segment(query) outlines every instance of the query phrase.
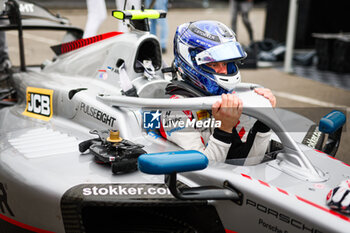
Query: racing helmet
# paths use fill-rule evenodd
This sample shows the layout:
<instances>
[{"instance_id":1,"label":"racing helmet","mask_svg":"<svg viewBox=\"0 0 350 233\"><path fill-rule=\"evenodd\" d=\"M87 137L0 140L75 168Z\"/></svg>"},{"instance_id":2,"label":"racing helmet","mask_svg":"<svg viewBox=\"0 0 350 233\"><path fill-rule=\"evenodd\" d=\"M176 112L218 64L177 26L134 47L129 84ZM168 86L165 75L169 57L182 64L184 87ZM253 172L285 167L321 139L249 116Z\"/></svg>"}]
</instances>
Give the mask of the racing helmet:
<instances>
[{"instance_id":1,"label":"racing helmet","mask_svg":"<svg viewBox=\"0 0 350 233\"><path fill-rule=\"evenodd\" d=\"M245 59L247 55L236 39L235 34L232 30L222 23L215 21L204 20L182 24L177 28L174 39L174 65L184 80L188 80L197 86L215 95L219 95L231 91L241 80L240 73L236 64L237 61ZM217 62L224 62L227 67L227 74L218 73L209 65Z\"/></svg>"}]
</instances>

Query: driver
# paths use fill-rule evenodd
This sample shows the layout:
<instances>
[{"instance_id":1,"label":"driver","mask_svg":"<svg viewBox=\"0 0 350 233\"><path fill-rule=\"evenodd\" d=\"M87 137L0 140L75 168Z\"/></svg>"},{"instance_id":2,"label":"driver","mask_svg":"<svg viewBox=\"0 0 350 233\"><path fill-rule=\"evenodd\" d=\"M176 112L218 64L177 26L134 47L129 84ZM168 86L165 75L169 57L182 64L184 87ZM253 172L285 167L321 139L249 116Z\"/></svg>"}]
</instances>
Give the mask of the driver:
<instances>
[{"instance_id":1,"label":"driver","mask_svg":"<svg viewBox=\"0 0 350 233\"><path fill-rule=\"evenodd\" d=\"M212 111L172 111L162 112L162 123L160 131L163 137L173 142L186 150L192 149L200 151L206 155L208 159L223 162L227 159L240 158L250 158L244 165L255 164L261 162L267 148L271 133L269 128L260 121L256 121L247 116L241 115L243 106L242 101L235 95L230 93L241 80L240 74L236 62L245 58L246 54L236 40L234 32L223 24L216 21L197 21L180 25L177 29L174 40L174 67L178 70L181 80L174 80L167 86L166 91L173 98L180 98L221 95L221 100L212 105ZM219 127L195 127L191 129L184 127L176 127L176 122L190 120L205 121L213 117L222 123ZM261 88L256 88L255 92L270 100L272 107L276 107L276 99L269 89Z\"/></svg>"}]
</instances>

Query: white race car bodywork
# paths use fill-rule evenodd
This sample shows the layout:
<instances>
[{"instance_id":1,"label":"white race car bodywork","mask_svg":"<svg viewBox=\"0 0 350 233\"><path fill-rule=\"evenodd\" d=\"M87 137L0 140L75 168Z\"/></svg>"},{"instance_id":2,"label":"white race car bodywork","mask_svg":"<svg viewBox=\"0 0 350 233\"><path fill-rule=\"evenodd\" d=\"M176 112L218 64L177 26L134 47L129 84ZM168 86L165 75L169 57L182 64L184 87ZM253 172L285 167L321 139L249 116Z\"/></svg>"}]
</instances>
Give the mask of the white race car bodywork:
<instances>
[{"instance_id":1,"label":"white race car bodywork","mask_svg":"<svg viewBox=\"0 0 350 233\"><path fill-rule=\"evenodd\" d=\"M93 225L98 226L99 232L126 232L121 229L128 228L129 232L143 232L139 229L163 229L162 221L170 221L175 227L165 232L314 232L347 232L350 227L350 217L331 210L326 204L326 196L331 189L350 176L350 166L328 155L301 144L301 138L294 141L288 132L281 132L281 121L292 125L296 114L278 110L279 116L284 115L284 119L279 119L272 109L272 115L254 110L258 106L269 106L265 99L256 95L249 87L253 84L242 84L242 91L237 93L243 100L246 113L262 120L274 130L284 146L283 150L276 152L275 157L255 166L240 166L212 161L207 168L201 171L181 173L177 178L181 186L192 187L214 185L220 187L228 185L237 189L242 196L240 203L229 200L213 200L189 201L176 199L165 186L163 175L149 175L138 171L113 176L110 167L95 163L92 154L79 152L77 144L93 137L88 131L92 129L112 129L120 131L121 137L143 145L147 153L178 151L182 149L153 132L148 133L143 128L142 109L191 109L200 106L207 110L218 97L201 97L192 99L170 100L165 94L165 87L169 81L165 79L159 67L153 80L149 80L140 72L135 72L135 64L141 55L156 53L147 46L158 49L156 57L160 56L159 44L156 38L148 33L134 31L103 40L61 55L42 69L35 68L13 74L13 82L18 94L18 105L0 109L0 167L1 211L0 215L2 232L96 232ZM138 91L139 97L122 97L118 69L118 60L123 60L129 78ZM300 116L300 123L308 127L314 122Z\"/></svg>"}]
</instances>

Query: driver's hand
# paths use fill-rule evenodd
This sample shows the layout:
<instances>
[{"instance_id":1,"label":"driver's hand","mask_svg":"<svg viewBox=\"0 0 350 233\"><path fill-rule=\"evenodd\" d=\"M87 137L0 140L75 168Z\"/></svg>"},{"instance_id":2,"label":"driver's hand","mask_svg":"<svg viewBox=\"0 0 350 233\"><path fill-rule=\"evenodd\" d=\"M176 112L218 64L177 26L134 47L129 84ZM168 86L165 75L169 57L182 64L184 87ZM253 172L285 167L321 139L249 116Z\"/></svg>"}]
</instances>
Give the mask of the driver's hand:
<instances>
[{"instance_id":1,"label":"driver's hand","mask_svg":"<svg viewBox=\"0 0 350 233\"><path fill-rule=\"evenodd\" d=\"M346 214L350 214L350 180L345 180L347 181L344 181L338 186L330 191L327 196L327 205L332 209L342 212Z\"/></svg>"},{"instance_id":2,"label":"driver's hand","mask_svg":"<svg viewBox=\"0 0 350 233\"><path fill-rule=\"evenodd\" d=\"M219 129L229 133L232 133L232 129L236 126L242 113L243 104L241 100L235 95L231 94L222 94L222 98L221 101L218 101L212 105L212 113L215 119L216 120L220 120L221 122L221 126Z\"/></svg>"},{"instance_id":3,"label":"driver's hand","mask_svg":"<svg viewBox=\"0 0 350 233\"><path fill-rule=\"evenodd\" d=\"M269 100L273 108L276 107L276 98L273 94L270 89L264 88L255 88L254 91L259 94L263 96Z\"/></svg>"}]
</instances>

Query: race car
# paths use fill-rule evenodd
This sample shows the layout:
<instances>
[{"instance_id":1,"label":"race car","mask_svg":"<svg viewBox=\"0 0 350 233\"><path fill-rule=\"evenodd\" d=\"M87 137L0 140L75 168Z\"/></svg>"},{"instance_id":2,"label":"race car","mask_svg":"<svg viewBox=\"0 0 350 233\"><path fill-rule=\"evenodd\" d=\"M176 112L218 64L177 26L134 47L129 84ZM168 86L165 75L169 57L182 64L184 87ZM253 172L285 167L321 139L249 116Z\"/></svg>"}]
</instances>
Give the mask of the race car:
<instances>
[{"instance_id":1,"label":"race car","mask_svg":"<svg viewBox=\"0 0 350 233\"><path fill-rule=\"evenodd\" d=\"M349 165L334 158L339 145L341 128L345 122L345 115L337 111L330 113L317 124L302 116L282 109L270 109L268 101L254 92L255 84L243 83L237 86L236 93L244 102L244 113L261 121L275 131L268 150L264 155L264 162L244 167L240 161L210 162L199 151L186 151L161 137L154 126L159 123L159 111L164 109L185 110L209 110L220 96L198 97L187 99L170 99L164 91L172 78L163 73L174 69L164 67L158 39L148 32L148 18L165 17L165 13L153 10L129 11L114 11L112 15L121 20L130 21L128 33L112 32L85 39L80 39L82 31L66 24L54 15L55 21L44 16L39 19L35 11L47 12L36 5L31 13L40 21L29 26L30 15L21 18L20 4L33 4L20 1L8 0L5 14L11 21L1 29L18 29L21 42L21 30L30 28L67 30L72 40L53 47L56 55L53 60L39 66L27 67L23 56L20 68L14 68L7 73L11 87L4 89L0 112L0 232L75 232L257 232L346 232L350 226L350 219L346 207L342 209L336 201L337 185L343 181L349 179L350 169ZM288 128L303 125L305 129L304 136L289 133Z\"/></svg>"}]
</instances>

